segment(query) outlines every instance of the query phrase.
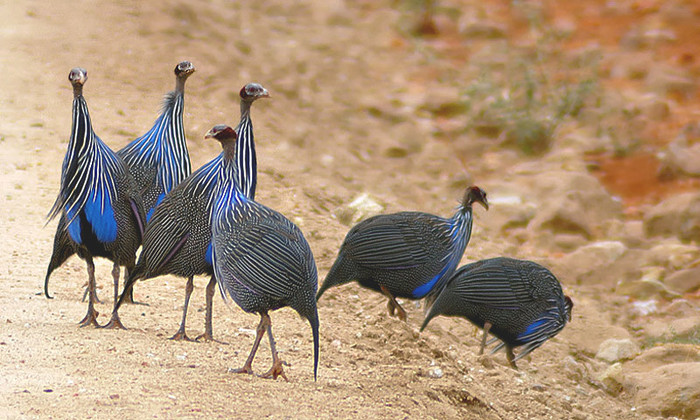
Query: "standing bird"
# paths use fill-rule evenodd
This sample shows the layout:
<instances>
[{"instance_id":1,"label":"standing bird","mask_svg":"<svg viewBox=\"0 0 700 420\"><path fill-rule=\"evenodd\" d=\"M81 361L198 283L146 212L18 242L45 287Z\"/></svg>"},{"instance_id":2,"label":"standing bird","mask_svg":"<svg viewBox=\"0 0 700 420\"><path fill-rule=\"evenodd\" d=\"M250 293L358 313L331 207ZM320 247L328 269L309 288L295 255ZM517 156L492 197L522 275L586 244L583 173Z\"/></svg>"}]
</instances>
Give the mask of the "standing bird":
<instances>
[{"instance_id":1,"label":"standing bird","mask_svg":"<svg viewBox=\"0 0 700 420\"><path fill-rule=\"evenodd\" d=\"M156 120L153 126L147 133L131 142L125 147L116 153L126 163L130 174L137 184L137 190L141 195L147 222L149 220L155 207L172 188L186 178L191 173L191 166L185 138L183 122L184 98L184 88L187 78L195 71L195 67L189 61L183 61L175 67L176 84L175 89L167 94L164 101L161 114ZM56 256L64 261L76 251L66 247L62 255ZM131 294L129 301L133 302Z\"/></svg>"},{"instance_id":2,"label":"standing bird","mask_svg":"<svg viewBox=\"0 0 700 420\"><path fill-rule=\"evenodd\" d=\"M451 219L419 212L402 212L386 215L377 215L355 225L346 236L335 262L317 293L317 301L328 288L354 281L367 288L381 292L388 297L388 309L391 316L397 311L399 319L406 320L406 313L394 297L418 299L437 293L454 272L470 239L472 227L472 204L479 201L488 211L488 203L485 192L478 187L473 186L466 189L461 205Z\"/></svg>"},{"instance_id":3,"label":"standing bird","mask_svg":"<svg viewBox=\"0 0 700 420\"><path fill-rule=\"evenodd\" d=\"M80 326L97 325L97 311L93 308L96 297L93 257L106 257L115 263L112 272L114 278L115 300L118 295L120 265L128 269L134 266L136 250L140 245L145 217L141 200L135 184L124 163L93 131L87 105L82 93L87 77L87 71L81 68L75 68L68 74L74 93L71 137L62 167L61 184L58 196L49 214L49 221L61 214L54 240L54 247L45 282L45 292L48 298L48 279L52 271L74 253L86 261L88 270L88 311L84 319L80 322ZM119 319L114 317L106 327L120 326Z\"/></svg>"},{"instance_id":4,"label":"standing bird","mask_svg":"<svg viewBox=\"0 0 700 420\"><path fill-rule=\"evenodd\" d=\"M246 312L260 314L261 318L253 347L243 367L235 372L252 374L252 362L263 335L267 332L272 353L273 365L262 377L282 377L287 381L282 362L277 353L271 327L269 311L289 306L309 321L312 329L314 348L314 380L317 375L319 344L319 321L315 296L317 288L317 273L313 255L309 245L299 228L281 214L246 197L237 187L236 132L225 124L213 127L205 136L222 142L224 156L215 204L211 216L213 250L212 255L215 276L223 297L230 296Z\"/></svg>"},{"instance_id":5,"label":"standing bird","mask_svg":"<svg viewBox=\"0 0 700 420\"><path fill-rule=\"evenodd\" d=\"M147 222L149 221L157 204L161 202L164 196L191 173L191 165L187 147L183 121L184 105L184 89L186 80L196 69L190 61L183 61L176 66L174 70L176 78L175 90L167 93L163 102L162 111L150 130L140 137L131 142L116 153L122 158L129 168L129 172L136 181L142 197ZM126 301L133 303L133 287L128 296ZM128 278L128 270L124 277Z\"/></svg>"},{"instance_id":6,"label":"standing bird","mask_svg":"<svg viewBox=\"0 0 700 420\"><path fill-rule=\"evenodd\" d=\"M564 295L560 283L548 269L531 261L501 257L479 261L466 265L457 270L433 303L421 327L421 332L434 316L441 315L463 317L484 330L479 354L483 354L489 332L502 341L492 352L492 354L505 346L508 363L517 370L515 362L528 354L561 331L571 318L573 303L569 297ZM516 357L513 353L513 347L525 346Z\"/></svg>"},{"instance_id":7,"label":"standing bird","mask_svg":"<svg viewBox=\"0 0 700 420\"><path fill-rule=\"evenodd\" d=\"M176 85L174 90L166 94L163 104L161 113L150 130L140 137L131 142L117 153L129 167L129 172L136 181L141 192L147 221L149 221L157 204L161 202L164 196L191 173L191 166L186 141L183 122L184 104L184 89L186 80L195 70L194 64L184 60L175 67Z\"/></svg>"},{"instance_id":8,"label":"standing bird","mask_svg":"<svg viewBox=\"0 0 700 420\"><path fill-rule=\"evenodd\" d=\"M195 339L213 340L212 314L214 289L216 283L212 266L210 213L214 202L214 193L223 159L222 153L196 171L171 191L156 208L147 226L138 263L124 286L124 290L115 309L117 311L137 280L148 279L163 275L170 274L187 278L186 293L181 324L178 330L170 339L191 341L185 331L186 318L190 296L194 288L193 279L195 275L207 275L212 276L206 290L206 308L205 333ZM256 99L269 97L268 91L258 83L250 83L241 88L241 118L237 127L241 140L236 145L237 149L236 153L237 163L242 170L238 173L237 181L243 186L242 191L246 197L253 199L256 185L256 160L252 121L250 117L250 107Z\"/></svg>"}]
</instances>

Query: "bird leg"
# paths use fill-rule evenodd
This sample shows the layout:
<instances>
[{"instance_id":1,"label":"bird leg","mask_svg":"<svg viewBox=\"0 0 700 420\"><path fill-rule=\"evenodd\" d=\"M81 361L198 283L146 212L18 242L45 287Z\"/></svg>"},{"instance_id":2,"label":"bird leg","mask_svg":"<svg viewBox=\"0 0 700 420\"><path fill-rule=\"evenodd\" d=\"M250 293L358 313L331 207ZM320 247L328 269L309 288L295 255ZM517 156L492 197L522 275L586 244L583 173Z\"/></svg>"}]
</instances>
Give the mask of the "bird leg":
<instances>
[{"instance_id":1,"label":"bird leg","mask_svg":"<svg viewBox=\"0 0 700 420\"><path fill-rule=\"evenodd\" d=\"M126 329L121 322L116 308L119 297L119 286L120 268L118 263L114 263L113 267L112 274L114 281L114 305L110 321L105 325L101 328L110 329Z\"/></svg>"},{"instance_id":2,"label":"bird leg","mask_svg":"<svg viewBox=\"0 0 700 420\"><path fill-rule=\"evenodd\" d=\"M95 289L96 285L95 278L95 267L91 256L87 255L85 259L86 259L88 275L88 290L89 294L88 301L88 310L86 315L79 324L82 327L92 325L99 327L97 320L98 313L94 307L94 300L96 300L96 293Z\"/></svg>"},{"instance_id":3,"label":"bird leg","mask_svg":"<svg viewBox=\"0 0 700 420\"><path fill-rule=\"evenodd\" d=\"M252 362L256 353L262 338L265 333L265 316L261 315L261 319L259 324L256 329L256 336L254 344L248 357L243 367L241 368L230 370L234 373L240 373L253 374L252 366ZM267 319L269 323L269 315Z\"/></svg>"},{"instance_id":4,"label":"bird leg","mask_svg":"<svg viewBox=\"0 0 700 420\"><path fill-rule=\"evenodd\" d=\"M186 319L188 306L191 294L194 288L193 280L193 276L190 276L187 282L185 291L186 291L185 301L183 311L182 320L180 326L178 330L169 340L177 340L194 341L187 336L185 330Z\"/></svg>"},{"instance_id":5,"label":"bird leg","mask_svg":"<svg viewBox=\"0 0 700 420\"><path fill-rule=\"evenodd\" d=\"M201 338L205 341L213 341L222 344L229 344L218 340L213 339L212 317L213 307L213 296L215 292L216 281L214 276L212 276L206 288L206 307L205 328L205 332L194 339L198 342Z\"/></svg>"},{"instance_id":6,"label":"bird leg","mask_svg":"<svg viewBox=\"0 0 700 420\"><path fill-rule=\"evenodd\" d=\"M147 303L134 301L134 297L133 293L133 287L131 287L128 294L127 295L124 299L124 303L134 304L136 305L151 306ZM125 268L125 282L129 276L129 272L128 268Z\"/></svg>"},{"instance_id":7,"label":"bird leg","mask_svg":"<svg viewBox=\"0 0 700 420\"><path fill-rule=\"evenodd\" d=\"M82 298L82 302L85 302L88 295L89 289L88 284L85 285L84 293ZM94 302L92 303L102 303L100 299L98 297L96 292L95 290L94 298Z\"/></svg>"},{"instance_id":8,"label":"bird leg","mask_svg":"<svg viewBox=\"0 0 700 420\"><path fill-rule=\"evenodd\" d=\"M481 355L483 354L485 346L486 346L486 342L488 335L490 329L492 325L490 322L486 321L484 324L483 333L480 349L478 354Z\"/></svg>"},{"instance_id":9,"label":"bird leg","mask_svg":"<svg viewBox=\"0 0 700 420\"><path fill-rule=\"evenodd\" d=\"M381 284L380 288L384 295L388 297L389 299L387 306L390 315L393 316L396 310L397 315L400 320L405 321L407 320L406 312L395 299L386 286L382 285Z\"/></svg>"},{"instance_id":10,"label":"bird leg","mask_svg":"<svg viewBox=\"0 0 700 420\"><path fill-rule=\"evenodd\" d=\"M506 352L506 356L510 366L515 370L518 370L514 360L513 348L507 345L505 346Z\"/></svg>"},{"instance_id":11,"label":"bird leg","mask_svg":"<svg viewBox=\"0 0 700 420\"><path fill-rule=\"evenodd\" d=\"M273 364L270 370L259 377L266 378L271 378L276 379L280 376L288 382L289 381L284 372L283 367L286 363L279 358L276 348L275 341L272 334L270 316L266 313L262 314L262 316L266 321L266 327L271 350L272 352Z\"/></svg>"}]
</instances>

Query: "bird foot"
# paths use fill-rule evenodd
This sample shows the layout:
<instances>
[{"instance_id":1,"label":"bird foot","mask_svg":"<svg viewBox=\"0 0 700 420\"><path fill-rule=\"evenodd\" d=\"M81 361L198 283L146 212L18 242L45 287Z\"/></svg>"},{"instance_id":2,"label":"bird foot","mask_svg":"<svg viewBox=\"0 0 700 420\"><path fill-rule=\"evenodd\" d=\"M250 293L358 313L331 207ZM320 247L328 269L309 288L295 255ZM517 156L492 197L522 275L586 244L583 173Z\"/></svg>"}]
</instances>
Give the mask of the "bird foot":
<instances>
[{"instance_id":1,"label":"bird foot","mask_svg":"<svg viewBox=\"0 0 700 420\"><path fill-rule=\"evenodd\" d=\"M183 328L182 330L179 330L171 337L168 339L175 341L185 341L192 342L197 341L188 337L185 332Z\"/></svg>"},{"instance_id":2,"label":"bird foot","mask_svg":"<svg viewBox=\"0 0 700 420\"><path fill-rule=\"evenodd\" d=\"M96 327L100 327L100 326L97 322L97 318L99 314L96 310L92 309L93 310L88 310L88 312L84 318L79 322L79 327L84 327L92 325Z\"/></svg>"},{"instance_id":3,"label":"bird foot","mask_svg":"<svg viewBox=\"0 0 700 420\"><path fill-rule=\"evenodd\" d=\"M212 334L210 333L204 333L197 336L194 340L194 341L199 342L201 341L206 342L214 342L225 345L228 345L229 343L214 339Z\"/></svg>"},{"instance_id":4,"label":"bird foot","mask_svg":"<svg viewBox=\"0 0 700 420\"><path fill-rule=\"evenodd\" d=\"M128 297L125 297L124 302L125 303L136 305L145 306L150 306L150 304L149 303L141 302L133 300L133 299L134 298L126 296Z\"/></svg>"},{"instance_id":5,"label":"bird foot","mask_svg":"<svg viewBox=\"0 0 700 420\"><path fill-rule=\"evenodd\" d=\"M280 375L286 382L290 382L289 381L284 372L283 365L288 365L288 363L278 359L273 364L269 371L259 376L262 378L266 378L267 379L271 378L276 380Z\"/></svg>"},{"instance_id":6,"label":"bird foot","mask_svg":"<svg viewBox=\"0 0 700 420\"><path fill-rule=\"evenodd\" d=\"M115 317L113 316L108 323L101 327L101 328L106 329L119 329L126 330L126 329L120 320L119 317Z\"/></svg>"},{"instance_id":7,"label":"bird foot","mask_svg":"<svg viewBox=\"0 0 700 420\"><path fill-rule=\"evenodd\" d=\"M252 366L248 365L244 365L242 368L230 369L229 368L229 372L239 374L247 374L252 375L253 373Z\"/></svg>"}]
</instances>

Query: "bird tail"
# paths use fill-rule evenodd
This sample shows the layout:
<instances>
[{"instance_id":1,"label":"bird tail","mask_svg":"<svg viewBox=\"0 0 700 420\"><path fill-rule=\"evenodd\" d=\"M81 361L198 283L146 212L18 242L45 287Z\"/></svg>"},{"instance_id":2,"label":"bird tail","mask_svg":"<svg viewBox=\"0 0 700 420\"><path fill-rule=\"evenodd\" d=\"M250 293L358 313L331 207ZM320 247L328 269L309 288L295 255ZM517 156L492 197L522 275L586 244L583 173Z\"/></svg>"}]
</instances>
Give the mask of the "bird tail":
<instances>
[{"instance_id":1,"label":"bird tail","mask_svg":"<svg viewBox=\"0 0 700 420\"><path fill-rule=\"evenodd\" d=\"M434 317L443 313L442 294L436 296L432 295L425 300L426 304L426 308L425 310L426 314L424 320L420 329L421 332L425 329L428 324Z\"/></svg>"},{"instance_id":2,"label":"bird tail","mask_svg":"<svg viewBox=\"0 0 700 420\"><path fill-rule=\"evenodd\" d=\"M318 311L315 305L311 316L307 317L311 326L312 330L314 345L314 379L316 382L317 376L318 365L319 357L319 322Z\"/></svg>"},{"instance_id":3,"label":"bird tail","mask_svg":"<svg viewBox=\"0 0 700 420\"><path fill-rule=\"evenodd\" d=\"M348 276L343 274L344 270L344 265L343 258L340 254L336 261L326 276L316 295L316 300L317 302L326 290L333 286L344 284L349 282Z\"/></svg>"},{"instance_id":4,"label":"bird tail","mask_svg":"<svg viewBox=\"0 0 700 420\"><path fill-rule=\"evenodd\" d=\"M64 219L62 218L58 225L54 241L52 254L50 262L48 266L44 283L44 290L45 296L49 299L54 298L49 294L48 287L50 276L55 269L59 267L71 256L76 252L75 248L71 242L69 235L65 227Z\"/></svg>"}]
</instances>

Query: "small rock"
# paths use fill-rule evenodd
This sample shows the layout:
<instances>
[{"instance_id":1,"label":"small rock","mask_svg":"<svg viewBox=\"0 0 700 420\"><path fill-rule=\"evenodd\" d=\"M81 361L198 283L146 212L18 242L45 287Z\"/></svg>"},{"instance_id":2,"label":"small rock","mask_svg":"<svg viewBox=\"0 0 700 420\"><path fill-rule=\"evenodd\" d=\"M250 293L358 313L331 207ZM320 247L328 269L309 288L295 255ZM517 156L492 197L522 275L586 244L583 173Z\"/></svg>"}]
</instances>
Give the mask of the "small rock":
<instances>
[{"instance_id":1,"label":"small rock","mask_svg":"<svg viewBox=\"0 0 700 420\"><path fill-rule=\"evenodd\" d=\"M599 349L596 355L596 358L612 363L624 360L631 359L638 354L640 350L638 345L629 339L609 339L600 344Z\"/></svg>"},{"instance_id":2,"label":"small rock","mask_svg":"<svg viewBox=\"0 0 700 420\"><path fill-rule=\"evenodd\" d=\"M700 288L700 267L695 267L693 268L677 271L671 274L664 279L664 284L670 289L681 294L690 293L694 292Z\"/></svg>"},{"instance_id":3,"label":"small rock","mask_svg":"<svg viewBox=\"0 0 700 420\"><path fill-rule=\"evenodd\" d=\"M430 369L429 368L427 375L432 378L442 378L444 375L443 370L438 367L434 367Z\"/></svg>"},{"instance_id":4,"label":"small rock","mask_svg":"<svg viewBox=\"0 0 700 420\"><path fill-rule=\"evenodd\" d=\"M636 301L632 303L632 310L636 315L641 316L645 316L657 312L658 308L657 307L657 301L653 299L649 300L643 301Z\"/></svg>"},{"instance_id":5,"label":"small rock","mask_svg":"<svg viewBox=\"0 0 700 420\"><path fill-rule=\"evenodd\" d=\"M598 376L598 380L605 386L605 390L612 395L615 396L619 395L623 388L623 369L621 363L615 363L608 367L603 373Z\"/></svg>"},{"instance_id":6,"label":"small rock","mask_svg":"<svg viewBox=\"0 0 700 420\"><path fill-rule=\"evenodd\" d=\"M368 218L382 213L385 207L380 204L367 193L363 193L345 207L336 211L336 215L341 223L350 226Z\"/></svg>"}]
</instances>

